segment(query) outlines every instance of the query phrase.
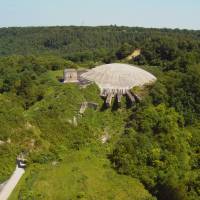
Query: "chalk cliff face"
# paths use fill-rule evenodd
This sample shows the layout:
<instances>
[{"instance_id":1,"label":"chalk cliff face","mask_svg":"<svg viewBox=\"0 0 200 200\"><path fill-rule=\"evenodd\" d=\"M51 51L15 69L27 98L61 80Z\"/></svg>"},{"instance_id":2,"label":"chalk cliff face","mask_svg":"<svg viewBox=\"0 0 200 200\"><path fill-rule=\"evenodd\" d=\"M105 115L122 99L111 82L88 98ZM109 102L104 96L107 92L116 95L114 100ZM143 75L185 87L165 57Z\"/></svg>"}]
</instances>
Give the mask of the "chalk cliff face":
<instances>
[{"instance_id":1,"label":"chalk cliff face","mask_svg":"<svg viewBox=\"0 0 200 200\"><path fill-rule=\"evenodd\" d=\"M151 74L148 72L138 67L125 64L113 63L115 64L108 64L99 66L81 75L84 78L88 80L93 81L98 85L101 90L101 91L105 89L108 90L122 90L122 91L130 89L136 86L141 86L145 84L151 83L155 81L156 81L156 77Z\"/></svg>"}]
</instances>

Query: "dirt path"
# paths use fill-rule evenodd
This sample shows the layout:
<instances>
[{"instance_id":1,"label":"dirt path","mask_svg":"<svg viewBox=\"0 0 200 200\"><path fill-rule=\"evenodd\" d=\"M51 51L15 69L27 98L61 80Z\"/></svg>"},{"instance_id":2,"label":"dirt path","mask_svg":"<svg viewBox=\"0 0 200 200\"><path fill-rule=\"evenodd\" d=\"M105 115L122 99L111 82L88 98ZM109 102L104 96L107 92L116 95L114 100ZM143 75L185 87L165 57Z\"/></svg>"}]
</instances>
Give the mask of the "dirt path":
<instances>
[{"instance_id":1,"label":"dirt path","mask_svg":"<svg viewBox=\"0 0 200 200\"><path fill-rule=\"evenodd\" d=\"M15 170L10 178L3 186L0 191L0 200L7 200L10 195L16 186L22 176L25 172L25 171L23 168L19 168L18 165L17 165Z\"/></svg>"}]
</instances>

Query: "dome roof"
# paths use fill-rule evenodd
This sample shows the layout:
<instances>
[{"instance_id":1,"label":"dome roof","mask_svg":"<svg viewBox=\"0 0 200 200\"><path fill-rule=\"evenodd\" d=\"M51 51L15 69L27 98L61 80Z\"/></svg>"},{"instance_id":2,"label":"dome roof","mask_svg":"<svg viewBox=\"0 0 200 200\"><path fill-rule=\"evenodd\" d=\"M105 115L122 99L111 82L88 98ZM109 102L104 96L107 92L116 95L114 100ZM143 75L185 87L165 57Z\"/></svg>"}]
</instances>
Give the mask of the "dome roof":
<instances>
[{"instance_id":1,"label":"dome roof","mask_svg":"<svg viewBox=\"0 0 200 200\"><path fill-rule=\"evenodd\" d=\"M90 81L93 81L100 87L101 91L105 89L108 90L127 90L132 88L136 86L140 86L156 81L156 77L154 76L150 73L138 67L126 64L112 63L114 64L107 64L96 67L87 72L82 74L81 77Z\"/></svg>"}]
</instances>

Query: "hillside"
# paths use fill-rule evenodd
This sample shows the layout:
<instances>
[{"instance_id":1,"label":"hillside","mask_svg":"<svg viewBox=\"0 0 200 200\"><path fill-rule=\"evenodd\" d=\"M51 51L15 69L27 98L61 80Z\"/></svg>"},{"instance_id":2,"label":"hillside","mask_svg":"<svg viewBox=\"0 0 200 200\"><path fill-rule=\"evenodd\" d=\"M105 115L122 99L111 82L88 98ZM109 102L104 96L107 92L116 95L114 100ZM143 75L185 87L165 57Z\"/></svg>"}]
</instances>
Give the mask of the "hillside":
<instances>
[{"instance_id":1,"label":"hillside","mask_svg":"<svg viewBox=\"0 0 200 200\"><path fill-rule=\"evenodd\" d=\"M84 89L80 89L77 85L71 84L62 84L55 78L62 75L62 71L48 71L38 77L39 78L45 90L43 98L33 105L21 104L23 102L16 103L16 107L11 101L11 97L4 94L1 95L1 102L5 105L1 107L1 122L5 121L5 125L1 126L1 137L2 141L12 141L1 145L2 154L1 165L1 181L4 181L14 169L16 156L22 151L27 155L30 168L27 169L26 175L22 180L19 186L19 192L14 192L14 200L20 198L25 199L29 196L30 198L53 199L65 199L66 195L70 198L78 198L79 194L87 198L118 199L120 195L128 199L143 199L151 196L138 181L134 181L128 177L117 175L110 165L106 155L110 150L117 139L124 128L124 121L130 111L122 109L120 115L109 110L104 112L100 112L103 101L99 96L99 90L94 84ZM97 111L89 109L81 119L78 113L81 103L85 101L92 101L98 103L99 107ZM101 137L108 132L111 138L110 144L104 146L101 142ZM66 193L59 189L59 182L67 187L70 181L75 181L70 190L66 189ZM47 181L50 186L42 188L40 181L40 176L47 176ZM88 176L88 183L79 183L78 179L82 179L82 176ZM37 179L32 180L32 174L38 171ZM77 118L78 126L72 124L74 116ZM58 188L52 191L50 185L58 184ZM83 184L87 187L81 190L77 189ZM53 162L57 163L55 169L51 168ZM76 167L80 167L80 172L73 171ZM51 183L48 177L52 175L55 172ZM8 109L14 113L9 112L6 119L5 118ZM84 151L84 147L88 147L88 153ZM141 191L140 195L136 196L137 190ZM93 182L98 185L95 189ZM107 180L107 174L111 177ZM33 188L39 183L39 187ZM23 106L27 107L24 111ZM68 163L69 158L71 165ZM67 175L64 170L68 171ZM31 186L28 179L30 178ZM124 182L120 181L124 178ZM28 184L32 188L27 187ZM49 176L46 172L49 171ZM135 191L130 188L135 188ZM53 192L49 197L51 191ZM57 174L60 174L60 178ZM123 188L126 188L125 192Z\"/></svg>"},{"instance_id":2,"label":"hillside","mask_svg":"<svg viewBox=\"0 0 200 200\"><path fill-rule=\"evenodd\" d=\"M137 60L138 64L164 65L164 67L170 67L177 68L180 64L183 68L186 62L195 62L197 58L199 62L200 31L181 30L177 29L173 30L169 29L151 29L135 27L136 28L111 26L103 27L72 27L49 27L5 28L0 28L0 56L4 56L16 54L19 55L55 55L76 62L97 62L101 61L106 62L111 62L117 59L121 59L125 58L136 49L141 49L141 56ZM179 61L181 57L183 61Z\"/></svg>"},{"instance_id":3,"label":"hillside","mask_svg":"<svg viewBox=\"0 0 200 200\"><path fill-rule=\"evenodd\" d=\"M200 195L199 186L200 126L200 48L199 31L136 28L118 27L55 27L17 28L0 29L0 157L0 182L6 181L12 173L16 164L16 158L21 152L27 157L27 166L25 174L10 199L65 199L68 194L70 199L134 199L183 200L198 200ZM132 88L142 96L142 101L131 105L127 99L123 96L121 108L116 108L115 104L105 110L104 101L99 95L99 88L94 83L83 89L78 84L61 84L64 68L90 68L100 64L111 62L127 63L137 65L150 72L157 77L156 84L142 88ZM83 116L78 115L81 104L86 101L98 103L98 109L87 109ZM142 53L137 57L127 61L126 57L139 47ZM102 137L109 135L107 143L102 143Z\"/></svg>"},{"instance_id":4,"label":"hillside","mask_svg":"<svg viewBox=\"0 0 200 200\"><path fill-rule=\"evenodd\" d=\"M10 200L18 199L19 195L23 196L23 199L31 198L55 200L56 199L100 199L98 200L112 199L121 200L119 199L141 200L150 199L151 196L138 181L127 176L119 175L112 169L108 160L106 160L104 156L86 150L75 152L68 152L66 158L61 162L56 163L52 163L48 165L35 165L34 167L30 168L14 193Z\"/></svg>"}]
</instances>

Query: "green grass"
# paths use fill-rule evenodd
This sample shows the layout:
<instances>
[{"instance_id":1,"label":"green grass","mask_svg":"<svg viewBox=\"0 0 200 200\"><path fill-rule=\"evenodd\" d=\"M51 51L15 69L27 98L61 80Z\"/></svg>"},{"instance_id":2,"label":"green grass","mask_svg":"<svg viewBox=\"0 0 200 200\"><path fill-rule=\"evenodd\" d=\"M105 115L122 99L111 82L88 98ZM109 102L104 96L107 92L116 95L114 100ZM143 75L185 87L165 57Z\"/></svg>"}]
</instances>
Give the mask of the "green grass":
<instances>
[{"instance_id":1,"label":"green grass","mask_svg":"<svg viewBox=\"0 0 200 200\"><path fill-rule=\"evenodd\" d=\"M38 156L37 161L41 159L40 154L48 154L50 148L56 149L62 145L66 148L73 146L78 143L85 145L90 145L92 140L93 143L100 143L101 136L105 134L112 135L108 150L111 147L123 131L124 125L124 121L129 115L130 110L122 109L116 112L112 112L110 108L101 112L101 108L103 104L103 100L99 95L99 90L97 86L93 84L84 89L80 89L76 84L65 84L59 83L56 79L56 74L61 74L61 71L50 71L41 79L47 87L46 93L44 97L41 101L37 102L27 110L25 111L16 104L12 103L12 100L4 95L1 95L0 101L4 106L1 107L2 115L0 115L1 121L1 136L6 135L5 142L9 136L12 142L12 151L7 151L13 153L7 158L2 145L0 151L2 158L0 163L3 167L5 161L9 165L5 169L0 167L0 180L3 181L9 178L15 166L16 155L23 150L31 152L29 157L34 157L34 161L36 161L35 157ZM83 101L95 102L99 104L98 110L87 109L82 118L78 118L78 112ZM73 127L69 122L76 115L78 122L78 127ZM32 140L36 141L34 147L30 146ZM11 149L11 144L7 144L8 148ZM6 111L9 109L12 115Z\"/></svg>"},{"instance_id":2,"label":"green grass","mask_svg":"<svg viewBox=\"0 0 200 200\"><path fill-rule=\"evenodd\" d=\"M65 70L56 70L54 71L50 71L48 72L49 76L53 79L56 79L57 81L57 77L63 77L63 71Z\"/></svg>"},{"instance_id":3,"label":"green grass","mask_svg":"<svg viewBox=\"0 0 200 200\"><path fill-rule=\"evenodd\" d=\"M125 121L130 114L131 109L126 109L125 98L123 98L123 103L122 108L117 111L110 109L102 110L103 100L99 95L99 90L95 83L82 90L77 84L63 84L57 81L57 77L62 75L62 70L60 71L49 71L40 77L39 81L44 85L46 89L43 100L37 102L27 110L22 113L24 121L20 134L16 134L20 144L23 143L23 147L25 151L29 152L29 165L24 176L13 193L10 199L31 200L45 199L49 200L76 199L117 199L136 199L144 199L150 196L140 183L132 178L117 174L111 167L106 155L111 152L114 145L124 129ZM81 118L77 115L83 101L95 102L99 105L97 110L88 108ZM101 137L108 134L112 137L107 144L101 144ZM74 126L69 122L76 115L79 126ZM53 160L59 160L59 164L55 166L51 165ZM35 142L33 148L29 145L33 138Z\"/></svg>"},{"instance_id":4,"label":"green grass","mask_svg":"<svg viewBox=\"0 0 200 200\"><path fill-rule=\"evenodd\" d=\"M8 200L15 200L19 199L56 200L73 200L77 199L100 200L140 200L149 199L151 196L138 181L129 177L123 175L119 175L111 168L108 160L102 155L93 153L88 149L74 152L69 152L64 161L54 166L52 164L46 165L41 165L33 166L29 168L12 195Z\"/></svg>"}]
</instances>

